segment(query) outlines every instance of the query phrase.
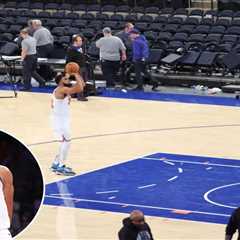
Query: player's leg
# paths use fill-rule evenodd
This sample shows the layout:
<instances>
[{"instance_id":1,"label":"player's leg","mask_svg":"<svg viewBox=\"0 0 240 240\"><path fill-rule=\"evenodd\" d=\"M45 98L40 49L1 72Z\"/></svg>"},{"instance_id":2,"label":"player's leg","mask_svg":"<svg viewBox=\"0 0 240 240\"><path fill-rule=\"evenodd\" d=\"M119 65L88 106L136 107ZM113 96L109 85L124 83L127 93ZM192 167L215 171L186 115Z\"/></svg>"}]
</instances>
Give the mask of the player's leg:
<instances>
[{"instance_id":1,"label":"player's leg","mask_svg":"<svg viewBox=\"0 0 240 240\"><path fill-rule=\"evenodd\" d=\"M71 141L67 139L63 139L63 140L60 145L60 148L58 158L59 163L55 171L58 175L72 176L76 174L72 169L66 166L66 162L68 155L70 147Z\"/></svg>"},{"instance_id":2,"label":"player's leg","mask_svg":"<svg viewBox=\"0 0 240 240\"><path fill-rule=\"evenodd\" d=\"M56 170L59 164L59 158L61 146L63 132L62 131L61 123L62 123L61 119L58 118L60 117L52 116L51 117L51 123L54 133L55 140L59 143L60 146L58 151L53 162L51 166L51 170L54 171Z\"/></svg>"},{"instance_id":3,"label":"player's leg","mask_svg":"<svg viewBox=\"0 0 240 240\"><path fill-rule=\"evenodd\" d=\"M64 135L62 137L62 142L61 140L59 151L58 158L59 166L61 166L65 165L68 155L70 149L71 141L70 139L66 139Z\"/></svg>"},{"instance_id":4,"label":"player's leg","mask_svg":"<svg viewBox=\"0 0 240 240\"><path fill-rule=\"evenodd\" d=\"M31 88L31 62L27 56L26 58L23 62L23 67L22 71L23 79L24 86L22 90L30 90Z\"/></svg>"},{"instance_id":5,"label":"player's leg","mask_svg":"<svg viewBox=\"0 0 240 240\"><path fill-rule=\"evenodd\" d=\"M71 142L70 130L68 122L66 120L65 124L62 125L62 140L60 144L60 146L57 158L58 164L58 165L55 171L57 173L55 174L71 176L76 174L75 173L72 169L66 166L66 163L68 156L70 148Z\"/></svg>"}]
</instances>

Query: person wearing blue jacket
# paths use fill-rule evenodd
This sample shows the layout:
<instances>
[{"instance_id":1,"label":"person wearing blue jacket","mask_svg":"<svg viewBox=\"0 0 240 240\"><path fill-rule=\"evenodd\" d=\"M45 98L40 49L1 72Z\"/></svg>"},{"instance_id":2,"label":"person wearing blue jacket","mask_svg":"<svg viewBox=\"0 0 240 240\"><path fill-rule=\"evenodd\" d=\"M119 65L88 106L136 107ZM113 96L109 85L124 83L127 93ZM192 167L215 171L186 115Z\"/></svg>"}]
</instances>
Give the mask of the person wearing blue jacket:
<instances>
[{"instance_id":1,"label":"person wearing blue jacket","mask_svg":"<svg viewBox=\"0 0 240 240\"><path fill-rule=\"evenodd\" d=\"M137 86L135 90L144 90L143 87L143 77L146 71L146 62L149 56L149 49L148 42L145 37L145 36L140 34L139 30L134 28L135 29L132 29L130 33L130 37L132 40L132 59L134 64L135 74L136 78Z\"/></svg>"}]
</instances>

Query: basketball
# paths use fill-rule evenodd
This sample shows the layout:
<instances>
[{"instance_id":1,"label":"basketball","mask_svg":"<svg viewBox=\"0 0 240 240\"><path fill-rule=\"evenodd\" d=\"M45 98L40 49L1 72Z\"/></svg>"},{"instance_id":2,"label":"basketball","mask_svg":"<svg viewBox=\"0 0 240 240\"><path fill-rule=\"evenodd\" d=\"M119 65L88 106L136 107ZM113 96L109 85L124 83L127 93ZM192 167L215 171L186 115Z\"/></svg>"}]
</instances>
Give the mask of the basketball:
<instances>
[{"instance_id":1,"label":"basketball","mask_svg":"<svg viewBox=\"0 0 240 240\"><path fill-rule=\"evenodd\" d=\"M69 74L75 73L79 73L80 72L80 68L78 64L74 62L68 62L70 63L66 64L65 68L65 72Z\"/></svg>"}]
</instances>

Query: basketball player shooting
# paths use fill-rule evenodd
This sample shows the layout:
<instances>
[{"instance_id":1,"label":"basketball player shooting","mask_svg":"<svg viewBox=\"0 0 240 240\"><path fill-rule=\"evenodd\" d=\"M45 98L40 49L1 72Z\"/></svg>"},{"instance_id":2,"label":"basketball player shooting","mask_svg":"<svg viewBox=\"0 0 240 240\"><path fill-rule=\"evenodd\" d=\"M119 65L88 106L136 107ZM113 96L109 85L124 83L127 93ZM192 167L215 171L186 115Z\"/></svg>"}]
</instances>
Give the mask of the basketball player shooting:
<instances>
[{"instance_id":1,"label":"basketball player shooting","mask_svg":"<svg viewBox=\"0 0 240 240\"><path fill-rule=\"evenodd\" d=\"M14 195L13 179L12 174L9 169L1 165L0 166L0 239L7 240L13 239L8 229L10 228L13 212L13 193Z\"/></svg>"},{"instance_id":2,"label":"basketball player shooting","mask_svg":"<svg viewBox=\"0 0 240 240\"><path fill-rule=\"evenodd\" d=\"M84 82L82 78L79 73L80 71L79 66L75 63L70 62L66 65L65 69L65 73L57 75L55 79L57 84L57 88L53 91L52 102L52 119L53 129L57 138L60 143L59 151L51 167L52 171L58 175L71 176L75 175L75 172L70 168L65 165L69 150L71 138L70 137L70 103L71 95L82 92L84 87ZM70 77L75 79L76 81L74 85L71 85L70 81Z\"/></svg>"}]
</instances>

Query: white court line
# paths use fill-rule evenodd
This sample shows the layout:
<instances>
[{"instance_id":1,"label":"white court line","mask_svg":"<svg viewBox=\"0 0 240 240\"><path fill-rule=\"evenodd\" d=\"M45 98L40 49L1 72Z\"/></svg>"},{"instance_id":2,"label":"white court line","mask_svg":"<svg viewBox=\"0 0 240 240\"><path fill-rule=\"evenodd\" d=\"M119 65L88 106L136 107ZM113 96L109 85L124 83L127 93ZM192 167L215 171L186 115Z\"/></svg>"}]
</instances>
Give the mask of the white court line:
<instances>
[{"instance_id":1,"label":"white court line","mask_svg":"<svg viewBox=\"0 0 240 240\"><path fill-rule=\"evenodd\" d=\"M180 210L184 211L188 211L192 213L196 213L206 215L213 215L217 216L230 217L230 215L226 214L217 213L207 212L195 211L183 209L168 208L160 207L145 205L132 204L119 202L115 202L95 200L86 199L70 198L59 197L55 196L45 195L46 198L52 198L64 200L71 200L79 202L83 202L98 203L106 204L111 205L125 206L138 207L152 209L162 210L173 211Z\"/></svg>"},{"instance_id":2,"label":"white court line","mask_svg":"<svg viewBox=\"0 0 240 240\"><path fill-rule=\"evenodd\" d=\"M169 179L168 178L168 182L172 181L178 178L178 176L175 176Z\"/></svg>"},{"instance_id":3,"label":"white court line","mask_svg":"<svg viewBox=\"0 0 240 240\"><path fill-rule=\"evenodd\" d=\"M171 162L167 161L162 161L167 164L172 165L174 166L175 164ZM161 159L160 158L160 160L161 160Z\"/></svg>"},{"instance_id":4,"label":"white court line","mask_svg":"<svg viewBox=\"0 0 240 240\"><path fill-rule=\"evenodd\" d=\"M117 198L114 196L112 196L107 199L111 200Z\"/></svg>"},{"instance_id":5,"label":"white court line","mask_svg":"<svg viewBox=\"0 0 240 240\"><path fill-rule=\"evenodd\" d=\"M240 166L234 165L218 164L213 163L199 162L186 161L178 160L173 160L169 159L169 161L173 162L182 163L187 163L191 164L204 165L214 166L225 167L236 168L240 168ZM141 159L153 160L162 161L162 160L158 158L144 157Z\"/></svg>"},{"instance_id":6,"label":"white court line","mask_svg":"<svg viewBox=\"0 0 240 240\"><path fill-rule=\"evenodd\" d=\"M213 192L217 191L217 190L233 186L240 185L240 183L232 183L234 184L230 184L217 187L210 190L204 194L204 199L208 202L214 205L216 205L222 207L234 209L237 207L222 204L215 202L209 199L209 195Z\"/></svg>"},{"instance_id":7,"label":"white court line","mask_svg":"<svg viewBox=\"0 0 240 240\"><path fill-rule=\"evenodd\" d=\"M102 194L115 193L119 192L119 190L113 190L111 191L106 191L100 192L96 192L96 194Z\"/></svg>"},{"instance_id":8,"label":"white court line","mask_svg":"<svg viewBox=\"0 0 240 240\"><path fill-rule=\"evenodd\" d=\"M182 168L178 168L178 172L181 173L183 173L183 169Z\"/></svg>"},{"instance_id":9,"label":"white court line","mask_svg":"<svg viewBox=\"0 0 240 240\"><path fill-rule=\"evenodd\" d=\"M211 167L207 167L209 168L206 168L206 170L210 170L214 168Z\"/></svg>"},{"instance_id":10,"label":"white court line","mask_svg":"<svg viewBox=\"0 0 240 240\"><path fill-rule=\"evenodd\" d=\"M136 188L141 189L152 187L158 185L156 184L149 184L151 185L140 186Z\"/></svg>"},{"instance_id":11,"label":"white court line","mask_svg":"<svg viewBox=\"0 0 240 240\"><path fill-rule=\"evenodd\" d=\"M52 196L72 196L74 194L70 193L60 193L56 194L49 194Z\"/></svg>"}]
</instances>

